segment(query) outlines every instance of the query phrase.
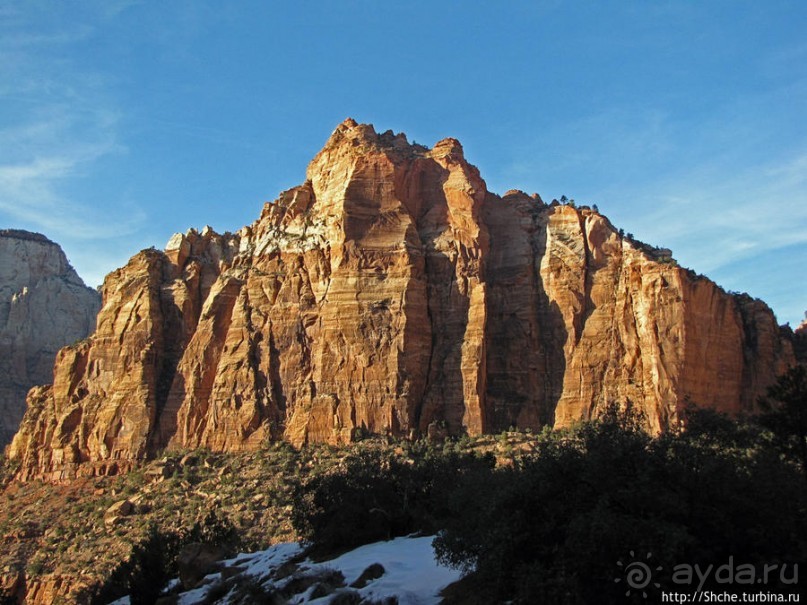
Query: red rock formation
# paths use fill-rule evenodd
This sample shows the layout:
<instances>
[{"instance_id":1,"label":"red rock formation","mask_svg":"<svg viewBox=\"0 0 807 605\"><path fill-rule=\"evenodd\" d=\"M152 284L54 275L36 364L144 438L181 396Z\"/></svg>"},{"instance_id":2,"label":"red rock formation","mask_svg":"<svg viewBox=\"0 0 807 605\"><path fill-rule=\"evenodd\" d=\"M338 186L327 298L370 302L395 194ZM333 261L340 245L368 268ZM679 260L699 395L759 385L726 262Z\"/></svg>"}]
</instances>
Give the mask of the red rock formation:
<instances>
[{"instance_id":1,"label":"red rock formation","mask_svg":"<svg viewBox=\"0 0 807 605\"><path fill-rule=\"evenodd\" d=\"M25 585L24 602L28 605L50 605L61 602L73 602L73 596L80 593L88 588L85 578L80 578L50 574L31 580Z\"/></svg>"},{"instance_id":2,"label":"red rock formation","mask_svg":"<svg viewBox=\"0 0 807 605\"><path fill-rule=\"evenodd\" d=\"M637 407L655 431L670 425L685 400L732 412L751 409L757 396L794 360L790 339L782 337L771 312L763 303L728 294L709 281L678 267L668 253L621 237L605 217L592 210L545 204L539 198L511 191L502 198L488 192L476 168L465 161L460 143L447 138L428 150L390 132L377 135L372 127L349 120L340 125L308 168L307 182L266 205L259 220L235 234L217 235L208 229L172 237L165 252L144 251L106 279L97 332L86 344L62 350L57 360L53 385L32 391L28 412L8 454L21 461L21 478L40 476L56 480L82 473L114 472L161 448L202 446L220 450L256 448L264 439L345 442L359 430L406 435L444 426L450 433L498 431L508 427L562 426L598 415L611 402Z\"/></svg>"}]
</instances>

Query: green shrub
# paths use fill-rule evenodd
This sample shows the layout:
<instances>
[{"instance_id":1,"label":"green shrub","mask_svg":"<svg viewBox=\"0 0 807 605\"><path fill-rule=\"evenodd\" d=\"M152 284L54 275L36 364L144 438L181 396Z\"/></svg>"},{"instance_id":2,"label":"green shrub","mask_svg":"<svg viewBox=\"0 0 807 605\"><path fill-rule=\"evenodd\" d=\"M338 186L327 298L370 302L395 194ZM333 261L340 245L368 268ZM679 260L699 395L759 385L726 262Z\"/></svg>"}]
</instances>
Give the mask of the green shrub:
<instances>
[{"instance_id":1,"label":"green shrub","mask_svg":"<svg viewBox=\"0 0 807 605\"><path fill-rule=\"evenodd\" d=\"M785 457L798 463L807 475L807 367L800 365L792 368L779 379L768 391L767 397L759 401L765 412L759 416L760 423L771 431L774 437L776 447Z\"/></svg>"},{"instance_id":2,"label":"green shrub","mask_svg":"<svg viewBox=\"0 0 807 605\"><path fill-rule=\"evenodd\" d=\"M133 546L130 557L116 567L103 586L97 589L87 600L99 605L104 604L128 594L133 605L145 605L153 603L160 594L168 581L177 575L177 556L184 545L194 542L222 546L229 552L233 552L240 544L237 531L229 519L221 517L214 511L210 511L205 518L188 528L181 530L164 530L152 524L149 528L145 538Z\"/></svg>"},{"instance_id":3,"label":"green shrub","mask_svg":"<svg viewBox=\"0 0 807 605\"><path fill-rule=\"evenodd\" d=\"M470 454L437 451L426 444L416 444L409 449L408 456L400 456L385 450L363 450L351 454L337 467L298 484L293 495L292 523L301 536L312 543L316 552L324 553L349 549L364 544L420 531L433 532L440 527L445 516L452 513L447 506L447 493L466 475L491 469L494 460Z\"/></svg>"},{"instance_id":4,"label":"green shrub","mask_svg":"<svg viewBox=\"0 0 807 605\"><path fill-rule=\"evenodd\" d=\"M453 511L434 544L440 561L473 573L476 586L484 587L490 602L625 603L625 585L615 582L619 571L615 564L631 552L652 553L654 562L668 570L680 562L704 565L725 563L731 555L736 561L760 565L782 561L797 562L805 558L807 497L795 467L783 463L759 430L707 414L691 417L689 431L652 438L640 431L635 420L610 414L597 423L588 423L565 435L542 437L535 456L494 472L484 482L462 483L453 493Z\"/></svg>"}]
</instances>

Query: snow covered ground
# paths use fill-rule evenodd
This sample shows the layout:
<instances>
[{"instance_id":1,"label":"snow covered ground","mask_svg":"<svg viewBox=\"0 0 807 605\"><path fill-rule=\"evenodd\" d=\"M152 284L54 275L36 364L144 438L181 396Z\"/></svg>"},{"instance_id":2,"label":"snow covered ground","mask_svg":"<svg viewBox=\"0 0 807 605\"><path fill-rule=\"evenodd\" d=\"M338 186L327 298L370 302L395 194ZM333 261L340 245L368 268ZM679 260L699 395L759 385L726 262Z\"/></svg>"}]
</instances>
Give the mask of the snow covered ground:
<instances>
[{"instance_id":1,"label":"snow covered ground","mask_svg":"<svg viewBox=\"0 0 807 605\"><path fill-rule=\"evenodd\" d=\"M223 579L221 572L207 576L205 585L179 594L179 605L194 605L216 594L222 595L214 602L223 604L249 602L243 587L251 580L253 591L257 586L266 594L279 594L291 605L326 605L338 596L353 597L348 602L361 603L381 603L394 597L399 605L435 605L440 602L439 591L460 578L460 572L440 565L435 559L432 547L433 536L409 536L363 546L330 560L316 563L308 559L300 560L303 548L297 543L280 544L263 551L241 555L223 562L223 567L241 571L228 579ZM375 571L365 585L356 582L371 565ZM115 602L115 605L128 605L128 597Z\"/></svg>"}]
</instances>

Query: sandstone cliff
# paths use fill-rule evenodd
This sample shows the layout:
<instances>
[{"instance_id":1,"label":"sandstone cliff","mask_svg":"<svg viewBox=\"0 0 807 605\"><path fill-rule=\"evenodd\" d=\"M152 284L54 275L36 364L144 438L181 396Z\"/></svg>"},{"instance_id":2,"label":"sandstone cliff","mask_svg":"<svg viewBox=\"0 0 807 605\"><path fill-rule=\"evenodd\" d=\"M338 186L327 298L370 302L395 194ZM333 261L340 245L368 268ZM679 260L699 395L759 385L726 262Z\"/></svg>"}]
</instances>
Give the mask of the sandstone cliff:
<instances>
[{"instance_id":1,"label":"sandstone cliff","mask_svg":"<svg viewBox=\"0 0 807 605\"><path fill-rule=\"evenodd\" d=\"M100 306L100 295L94 290L87 288L68 262L61 247L39 234L16 230L0 230L0 451L8 443L16 432L26 407L26 395L31 386L53 382L53 363L57 352L61 347L87 336L95 327L95 316Z\"/></svg>"},{"instance_id":2,"label":"sandstone cliff","mask_svg":"<svg viewBox=\"0 0 807 605\"><path fill-rule=\"evenodd\" d=\"M668 253L625 238L599 212L544 202L514 190L501 197L489 192L477 169L465 160L460 142L447 138L430 149L408 143L403 134L382 133L349 120L340 125L309 166L306 181L265 206L259 219L235 234L218 235L210 229L173 236L165 251L144 250L105 280L97 330L91 339L59 352L53 384L31 391L28 411L9 455L21 462L20 476L59 480L80 473L112 473L161 448L205 446L219 451L255 448L266 439L345 442L361 430L407 436L434 430L477 433L520 427L562 426L594 416L612 401L640 409L653 431L669 426L686 400L734 413L752 409L755 399L795 359L790 339L781 335L771 310L759 301L729 295L710 281L677 266Z\"/></svg>"}]
</instances>

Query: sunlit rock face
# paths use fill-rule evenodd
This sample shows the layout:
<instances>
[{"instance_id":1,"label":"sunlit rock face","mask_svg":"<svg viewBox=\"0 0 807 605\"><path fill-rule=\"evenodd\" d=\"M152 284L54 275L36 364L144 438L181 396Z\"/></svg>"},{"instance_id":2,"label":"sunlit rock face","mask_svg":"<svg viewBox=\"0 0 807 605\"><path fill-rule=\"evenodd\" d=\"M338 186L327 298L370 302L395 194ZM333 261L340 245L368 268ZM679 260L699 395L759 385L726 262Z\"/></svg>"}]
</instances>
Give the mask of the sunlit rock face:
<instances>
[{"instance_id":1,"label":"sunlit rock face","mask_svg":"<svg viewBox=\"0 0 807 605\"><path fill-rule=\"evenodd\" d=\"M592 210L542 202L515 190L501 197L489 192L477 169L465 160L460 142L447 138L430 149L408 143L406 137L348 120L340 124L308 167L306 182L267 204L258 220L234 234L219 235L208 228L174 236L164 251L144 250L106 278L97 330L91 340L59 352L53 384L31 391L28 412L9 454L21 462L20 477L68 478L78 473L114 473L163 448L207 447L216 450L252 449L271 438L294 442L347 442L362 431L408 437L437 431L458 434L567 425L599 415L610 403L636 409L654 432L673 424L686 401L731 412L749 410L775 377L795 361L790 336L781 333L769 308L760 302L727 294L713 283L676 266L669 253L621 237L605 217Z\"/></svg>"},{"instance_id":2,"label":"sunlit rock face","mask_svg":"<svg viewBox=\"0 0 807 605\"><path fill-rule=\"evenodd\" d=\"M100 296L95 290L87 288L73 269L59 246L42 235L20 230L0 230L0 451L9 443L16 432L26 408L26 395L31 386L53 382L53 364L57 352L61 347L86 337L95 327L95 315L100 307Z\"/></svg>"}]
</instances>

